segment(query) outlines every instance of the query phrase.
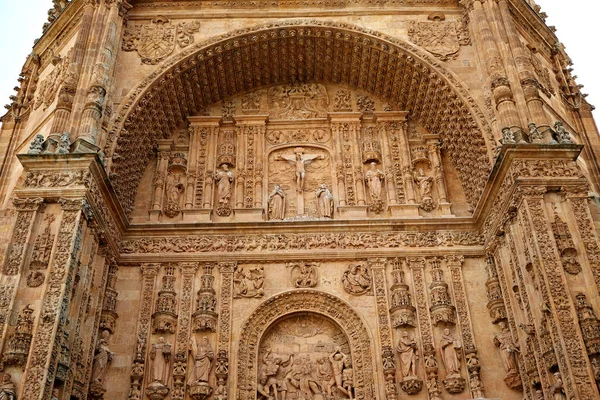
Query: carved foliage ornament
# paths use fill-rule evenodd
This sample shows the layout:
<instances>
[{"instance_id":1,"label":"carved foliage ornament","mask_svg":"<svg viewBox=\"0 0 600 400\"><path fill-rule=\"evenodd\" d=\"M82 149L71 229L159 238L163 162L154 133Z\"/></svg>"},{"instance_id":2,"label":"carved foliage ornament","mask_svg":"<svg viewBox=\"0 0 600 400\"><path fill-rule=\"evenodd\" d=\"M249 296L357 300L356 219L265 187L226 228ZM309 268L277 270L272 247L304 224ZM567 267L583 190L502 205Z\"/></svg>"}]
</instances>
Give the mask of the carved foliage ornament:
<instances>
[{"instance_id":1,"label":"carved foliage ornament","mask_svg":"<svg viewBox=\"0 0 600 400\"><path fill-rule=\"evenodd\" d=\"M188 22L182 22L177 25L172 25L170 20L166 17L158 16L153 19L150 24L144 25L128 25L124 33L123 43L122 47L124 51L137 51L141 58L142 63L154 65L168 57L175 49L175 44L182 48L186 47L194 42L194 33L199 31L200 25L198 21Z\"/></svg>"}]
</instances>

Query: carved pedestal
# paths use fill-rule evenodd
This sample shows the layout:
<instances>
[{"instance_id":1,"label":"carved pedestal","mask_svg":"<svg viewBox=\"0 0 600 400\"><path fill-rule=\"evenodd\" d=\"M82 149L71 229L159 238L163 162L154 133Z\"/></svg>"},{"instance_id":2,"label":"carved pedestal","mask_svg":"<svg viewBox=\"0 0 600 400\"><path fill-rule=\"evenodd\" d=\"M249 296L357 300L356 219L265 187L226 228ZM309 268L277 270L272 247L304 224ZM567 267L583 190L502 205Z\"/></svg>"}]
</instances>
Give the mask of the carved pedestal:
<instances>
[{"instance_id":1,"label":"carved pedestal","mask_svg":"<svg viewBox=\"0 0 600 400\"><path fill-rule=\"evenodd\" d=\"M169 388L159 382L153 382L147 387L145 392L150 400L162 400L166 397L169 392Z\"/></svg>"},{"instance_id":2,"label":"carved pedestal","mask_svg":"<svg viewBox=\"0 0 600 400\"><path fill-rule=\"evenodd\" d=\"M189 387L189 395L195 400L205 400L209 398L212 394L213 390L211 386L206 382L194 382ZM155 399L150 399L153 400Z\"/></svg>"}]
</instances>

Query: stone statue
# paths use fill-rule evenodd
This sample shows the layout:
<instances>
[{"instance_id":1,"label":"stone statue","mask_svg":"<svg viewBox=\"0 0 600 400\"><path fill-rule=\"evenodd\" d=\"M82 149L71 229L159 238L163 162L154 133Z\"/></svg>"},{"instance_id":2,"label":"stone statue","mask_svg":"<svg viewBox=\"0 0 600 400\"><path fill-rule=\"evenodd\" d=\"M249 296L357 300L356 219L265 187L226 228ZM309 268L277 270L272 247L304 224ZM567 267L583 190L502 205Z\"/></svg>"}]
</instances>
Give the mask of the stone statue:
<instances>
[{"instance_id":1,"label":"stone statue","mask_svg":"<svg viewBox=\"0 0 600 400\"><path fill-rule=\"evenodd\" d=\"M217 189L218 201L219 205L229 205L232 192L232 183L234 179L234 175L229 169L227 164L221 164L222 171L215 172L214 178L217 183Z\"/></svg>"},{"instance_id":2,"label":"stone statue","mask_svg":"<svg viewBox=\"0 0 600 400\"><path fill-rule=\"evenodd\" d=\"M376 163L371 161L370 168L365 175L365 180L369 188L372 202L376 202L381 201L382 188L382 184L384 177L384 173L380 170L376 168Z\"/></svg>"},{"instance_id":3,"label":"stone statue","mask_svg":"<svg viewBox=\"0 0 600 400\"><path fill-rule=\"evenodd\" d=\"M422 201L426 199L432 199L432 185L433 179L431 176L427 176L424 172L423 168L418 168L417 173L414 178L415 182L416 182L419 189Z\"/></svg>"},{"instance_id":4,"label":"stone statue","mask_svg":"<svg viewBox=\"0 0 600 400\"><path fill-rule=\"evenodd\" d=\"M531 122L528 124L529 132L529 140L533 143L543 143L543 136L542 132L540 132L535 123Z\"/></svg>"},{"instance_id":5,"label":"stone statue","mask_svg":"<svg viewBox=\"0 0 600 400\"><path fill-rule=\"evenodd\" d=\"M350 357L345 357L343 364L344 368L342 372L342 386L346 391L350 400L353 398L354 380L354 375Z\"/></svg>"},{"instance_id":6,"label":"stone statue","mask_svg":"<svg viewBox=\"0 0 600 400\"><path fill-rule=\"evenodd\" d=\"M502 138L500 141L501 144L514 144L515 142L514 135L511 130L510 128L506 127L502 129Z\"/></svg>"},{"instance_id":7,"label":"stone statue","mask_svg":"<svg viewBox=\"0 0 600 400\"><path fill-rule=\"evenodd\" d=\"M70 132L65 132L60 136L59 143L57 150L58 155L59 154L68 154L70 151Z\"/></svg>"},{"instance_id":8,"label":"stone statue","mask_svg":"<svg viewBox=\"0 0 600 400\"><path fill-rule=\"evenodd\" d=\"M169 373L169 369L171 354L171 345L165 341L164 337L160 337L158 343L153 344L150 353L150 358L152 361L152 367L151 378L152 382L158 382L165 386L167 385Z\"/></svg>"},{"instance_id":9,"label":"stone statue","mask_svg":"<svg viewBox=\"0 0 600 400\"><path fill-rule=\"evenodd\" d=\"M286 196L284 191L279 184L275 184L274 188L268 199L268 215L269 219L274 220L283 220L285 217L285 208Z\"/></svg>"},{"instance_id":10,"label":"stone statue","mask_svg":"<svg viewBox=\"0 0 600 400\"><path fill-rule=\"evenodd\" d=\"M440 342L441 353L443 362L446 369L448 378L456 377L460 377L460 351L462 346L460 342L451 334L450 330L446 328Z\"/></svg>"},{"instance_id":11,"label":"stone statue","mask_svg":"<svg viewBox=\"0 0 600 400\"><path fill-rule=\"evenodd\" d=\"M411 376L412 377L416 376L417 363L418 359L416 352L417 350L417 345L414 339L409 337L408 331L403 331L398 343L396 350L399 354L401 367L402 376L405 377Z\"/></svg>"},{"instance_id":12,"label":"stone statue","mask_svg":"<svg viewBox=\"0 0 600 400\"><path fill-rule=\"evenodd\" d=\"M235 268L233 277L234 285L234 298L245 297L249 298L254 297L262 297L264 293L263 284L264 286L264 268L260 266L246 270L242 265Z\"/></svg>"},{"instance_id":13,"label":"stone statue","mask_svg":"<svg viewBox=\"0 0 600 400\"><path fill-rule=\"evenodd\" d=\"M568 131L566 131L562 122L558 121L556 121L554 127L556 134L557 137L557 141L561 144L573 144L573 142Z\"/></svg>"},{"instance_id":14,"label":"stone statue","mask_svg":"<svg viewBox=\"0 0 600 400\"><path fill-rule=\"evenodd\" d=\"M27 154L31 154L36 155L41 153L43 149L43 145L45 140L44 136L41 134L37 134L30 144L30 147Z\"/></svg>"},{"instance_id":15,"label":"stone statue","mask_svg":"<svg viewBox=\"0 0 600 400\"><path fill-rule=\"evenodd\" d=\"M306 174L306 165L311 162L315 160L321 160L325 159L325 156L321 154L303 154L303 148L296 148L294 156L280 155L274 160L279 161L286 161L294 165L295 165L295 172L296 178L297 192L302 193L304 189L305 180Z\"/></svg>"},{"instance_id":16,"label":"stone statue","mask_svg":"<svg viewBox=\"0 0 600 400\"><path fill-rule=\"evenodd\" d=\"M372 280L369 270L363 263L356 263L349 266L349 268L343 273L342 281L344 288L348 293L358 295L366 293L371 288Z\"/></svg>"},{"instance_id":17,"label":"stone statue","mask_svg":"<svg viewBox=\"0 0 600 400\"><path fill-rule=\"evenodd\" d=\"M17 400L16 392L16 388L14 384L11 379L11 375L7 373L2 373L2 379L0 383L0 400Z\"/></svg>"},{"instance_id":18,"label":"stone statue","mask_svg":"<svg viewBox=\"0 0 600 400\"><path fill-rule=\"evenodd\" d=\"M344 387L344 373L343 375L345 361L348 359L348 356L342 352L340 346L329 356L329 360L331 364L336 388L346 395L351 397L351 394Z\"/></svg>"},{"instance_id":19,"label":"stone statue","mask_svg":"<svg viewBox=\"0 0 600 400\"><path fill-rule=\"evenodd\" d=\"M553 395L553 400L567 400L567 397L564 390L564 386L560 372L555 372L554 375L556 382L552 385L551 390L551 391Z\"/></svg>"},{"instance_id":20,"label":"stone statue","mask_svg":"<svg viewBox=\"0 0 600 400\"><path fill-rule=\"evenodd\" d=\"M518 373L516 356L519 351L518 347L513 340L511 334L505 321L501 321L499 325L502 330L500 334L495 335L493 339L494 345L499 349L502 363L508 375Z\"/></svg>"},{"instance_id":21,"label":"stone statue","mask_svg":"<svg viewBox=\"0 0 600 400\"><path fill-rule=\"evenodd\" d=\"M95 353L93 361L92 372L91 377L92 383L100 385L103 383L103 380L113 358L113 354L110 350L108 346L108 340L110 336L109 331L105 330L101 333L101 337L98 341L95 348Z\"/></svg>"},{"instance_id":22,"label":"stone statue","mask_svg":"<svg viewBox=\"0 0 600 400\"><path fill-rule=\"evenodd\" d=\"M317 202L317 213L320 218L333 218L334 204L333 195L325 184L320 184L318 188L315 193Z\"/></svg>"},{"instance_id":23,"label":"stone statue","mask_svg":"<svg viewBox=\"0 0 600 400\"><path fill-rule=\"evenodd\" d=\"M192 337L191 344L191 351L194 362L193 374L189 377L188 384L190 385L194 383L204 382L208 382L210 371L212 367L212 362L214 358L214 354L208 339L205 335L201 340L199 346L197 343L195 337Z\"/></svg>"}]
</instances>

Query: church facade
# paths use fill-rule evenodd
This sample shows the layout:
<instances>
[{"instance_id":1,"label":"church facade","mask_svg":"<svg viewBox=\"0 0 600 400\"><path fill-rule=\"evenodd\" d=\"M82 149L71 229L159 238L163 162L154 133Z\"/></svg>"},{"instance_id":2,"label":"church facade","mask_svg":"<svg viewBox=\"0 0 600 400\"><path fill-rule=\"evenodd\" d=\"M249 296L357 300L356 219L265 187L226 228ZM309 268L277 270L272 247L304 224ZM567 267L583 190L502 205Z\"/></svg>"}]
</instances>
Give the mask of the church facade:
<instances>
[{"instance_id":1,"label":"church facade","mask_svg":"<svg viewBox=\"0 0 600 400\"><path fill-rule=\"evenodd\" d=\"M55 0L43 33L25 64L0 132L0 399L49 400L460 400L467 399L536 400L599 399L600 365L600 138L589 105L572 75L571 61L534 0Z\"/></svg>"}]
</instances>

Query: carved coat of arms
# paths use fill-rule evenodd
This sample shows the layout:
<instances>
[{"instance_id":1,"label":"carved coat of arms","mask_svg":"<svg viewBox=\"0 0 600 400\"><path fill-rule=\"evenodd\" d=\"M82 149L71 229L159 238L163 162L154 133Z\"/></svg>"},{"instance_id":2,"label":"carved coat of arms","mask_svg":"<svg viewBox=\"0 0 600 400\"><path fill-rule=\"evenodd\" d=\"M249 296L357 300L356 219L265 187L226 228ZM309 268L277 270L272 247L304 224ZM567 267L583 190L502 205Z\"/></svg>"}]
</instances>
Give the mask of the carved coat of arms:
<instances>
[{"instance_id":1,"label":"carved coat of arms","mask_svg":"<svg viewBox=\"0 0 600 400\"><path fill-rule=\"evenodd\" d=\"M194 33L199 31L200 25L197 21L189 22L182 22L177 25L173 25L167 17L158 16L152 20L150 24L146 25L135 25L127 26L124 35L122 47L124 51L137 51L141 58L142 63L154 65L160 62L174 52L177 43L182 49L194 42Z\"/></svg>"},{"instance_id":2,"label":"carved coat of arms","mask_svg":"<svg viewBox=\"0 0 600 400\"><path fill-rule=\"evenodd\" d=\"M410 40L428 51L443 61L456 58L460 49L461 42L455 21L443 21L435 20L430 22L410 21L408 31Z\"/></svg>"}]
</instances>

